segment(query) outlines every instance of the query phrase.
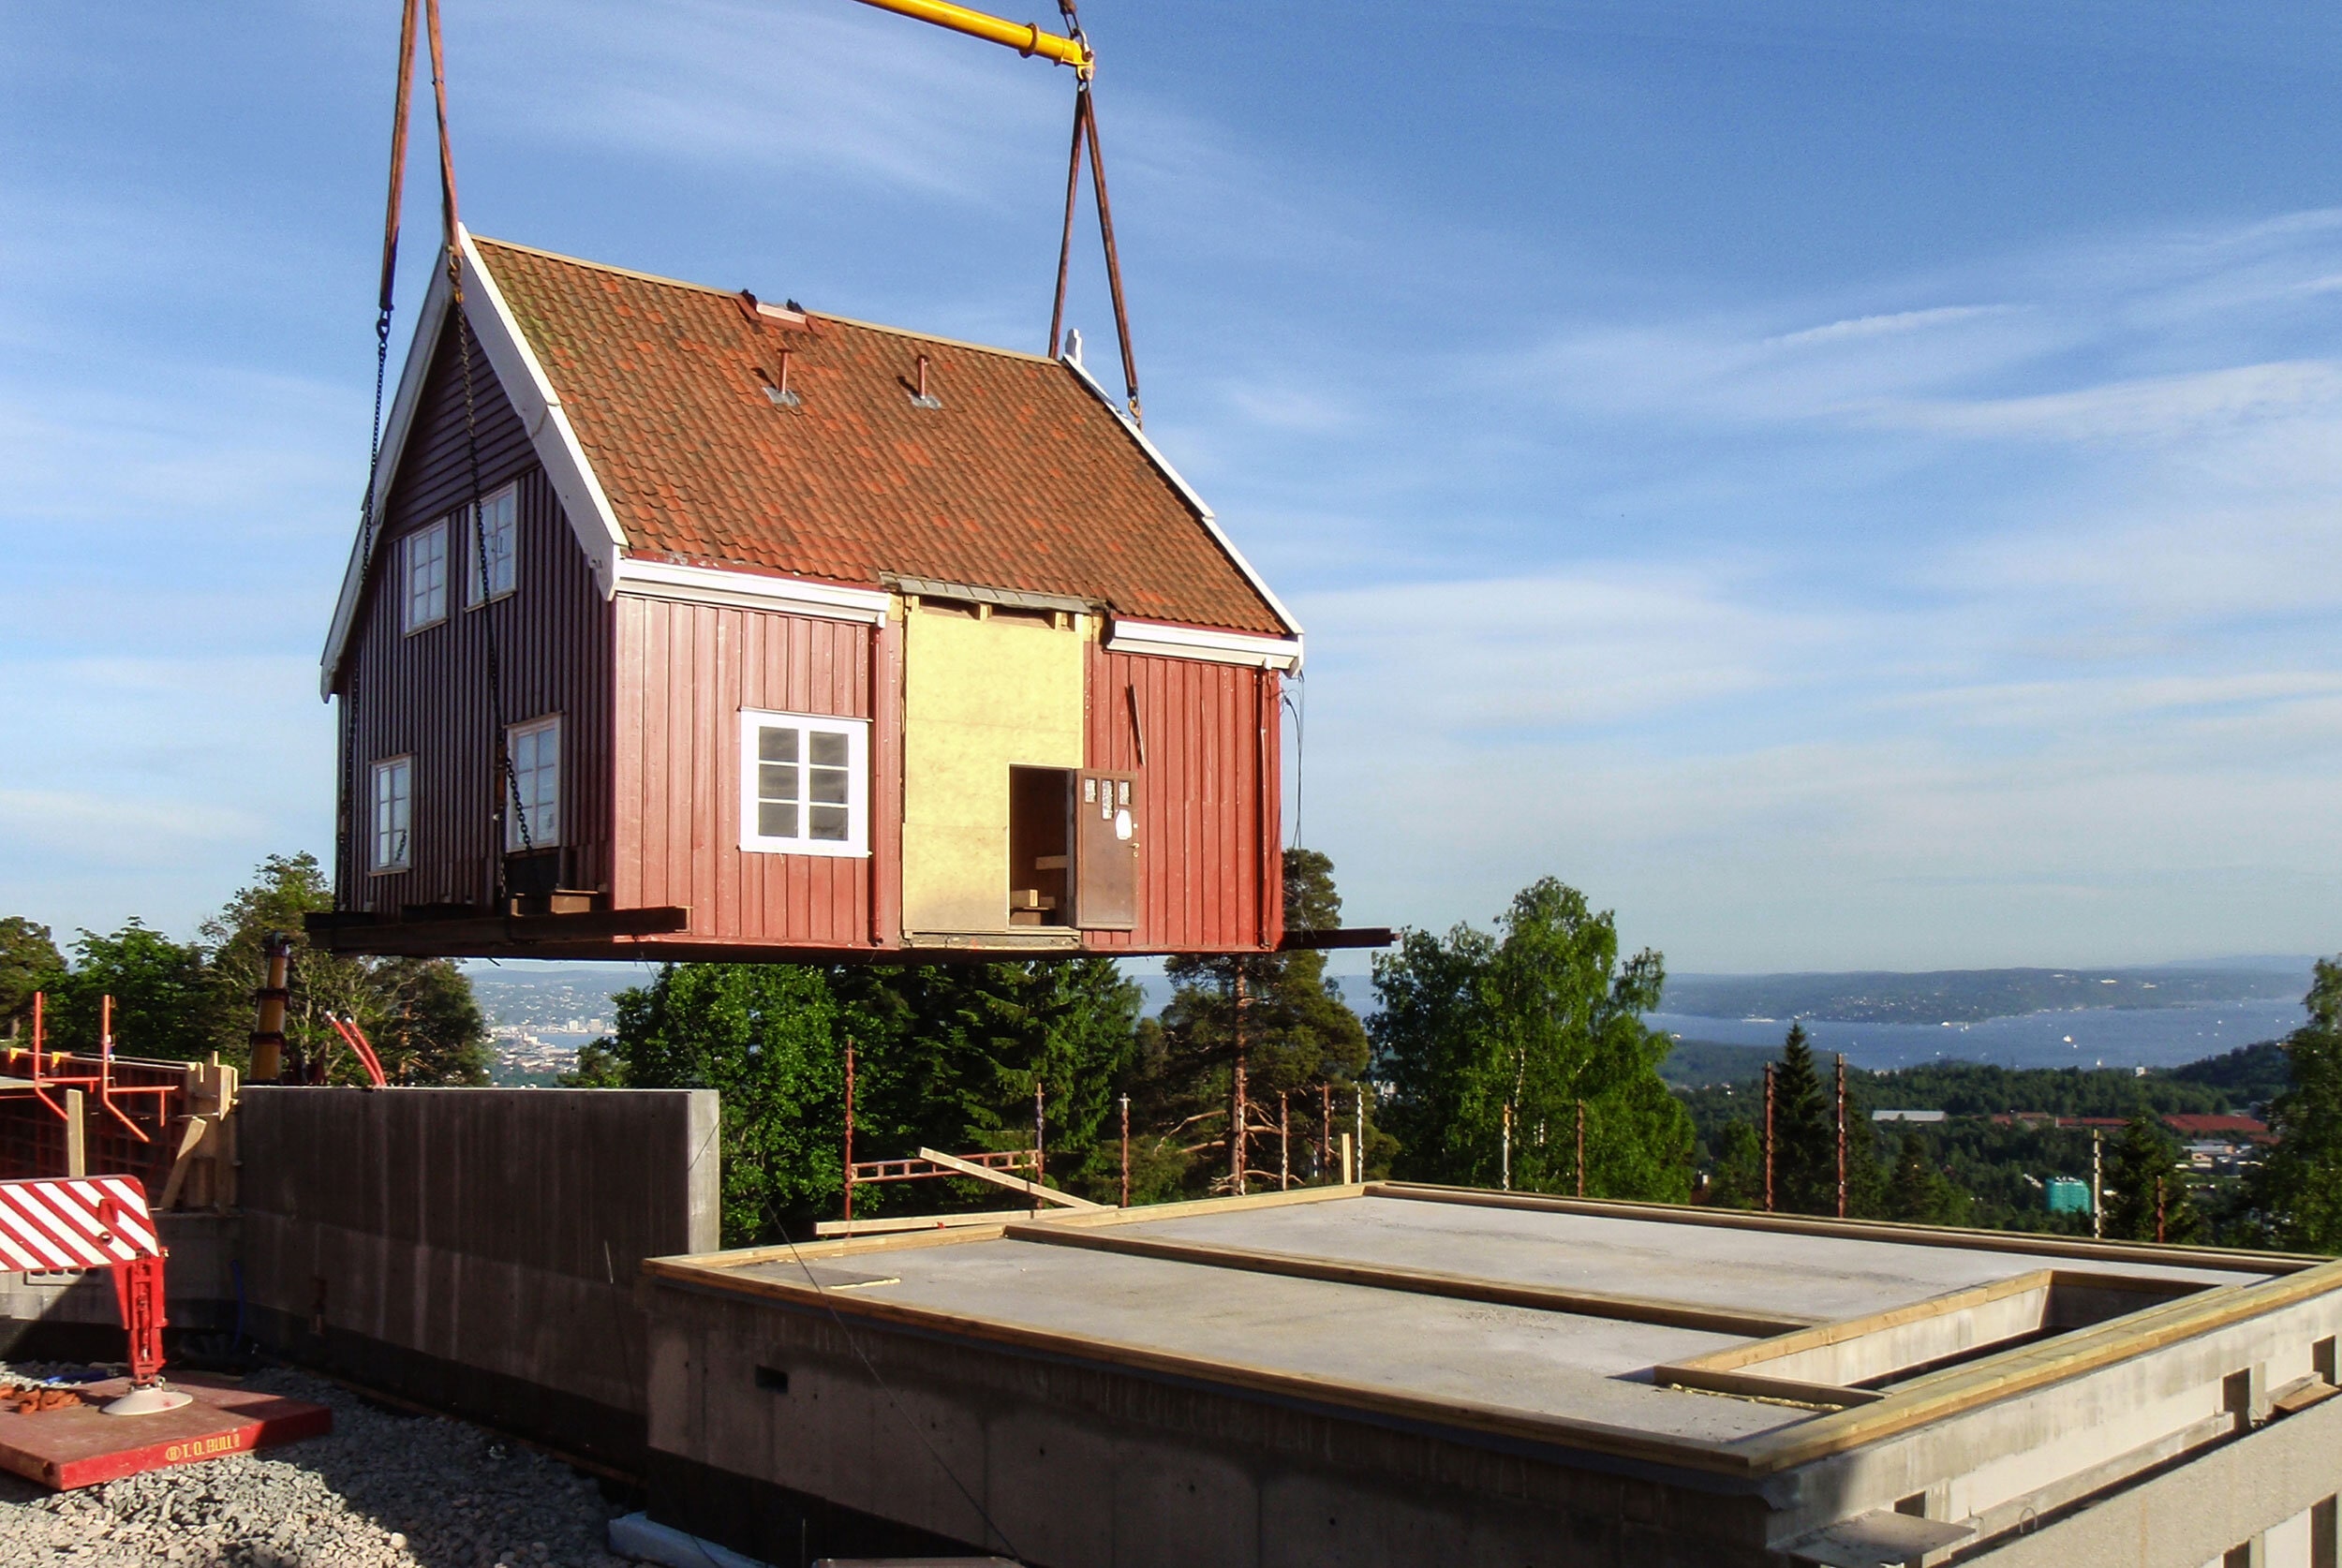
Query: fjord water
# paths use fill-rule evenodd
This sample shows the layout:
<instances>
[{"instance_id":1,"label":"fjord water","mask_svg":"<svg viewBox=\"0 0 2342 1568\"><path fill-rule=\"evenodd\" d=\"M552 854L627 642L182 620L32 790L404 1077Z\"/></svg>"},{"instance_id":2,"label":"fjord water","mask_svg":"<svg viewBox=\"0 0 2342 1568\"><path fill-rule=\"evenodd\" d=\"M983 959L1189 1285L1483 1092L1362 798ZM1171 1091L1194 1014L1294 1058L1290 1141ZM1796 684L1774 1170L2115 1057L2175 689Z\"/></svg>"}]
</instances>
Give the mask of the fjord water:
<instances>
[{"instance_id":1,"label":"fjord water","mask_svg":"<svg viewBox=\"0 0 2342 1568\"><path fill-rule=\"evenodd\" d=\"M1804 1020L1815 1049L1825 1054L1844 1052L1852 1065L1875 1071L1937 1060L1969 1060L2012 1067L2172 1067L2260 1042L2279 1039L2305 1020L2300 1004L2258 1001L2211 1003L2164 1009L2094 1009L2053 1011L1942 1026ZM1653 1013L1645 1021L1682 1038L1732 1044L1778 1046L1790 1021Z\"/></svg>"}]
</instances>

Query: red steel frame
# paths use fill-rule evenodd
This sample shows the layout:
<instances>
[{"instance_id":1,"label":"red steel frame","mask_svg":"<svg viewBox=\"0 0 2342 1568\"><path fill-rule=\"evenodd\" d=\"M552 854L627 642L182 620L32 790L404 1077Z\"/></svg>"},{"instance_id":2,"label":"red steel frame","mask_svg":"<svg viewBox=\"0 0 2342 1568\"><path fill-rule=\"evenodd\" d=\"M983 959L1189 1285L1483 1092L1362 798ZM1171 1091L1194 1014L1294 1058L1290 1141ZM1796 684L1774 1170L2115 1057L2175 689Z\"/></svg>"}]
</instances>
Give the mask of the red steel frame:
<instances>
[{"instance_id":1,"label":"red steel frame","mask_svg":"<svg viewBox=\"0 0 2342 1568\"><path fill-rule=\"evenodd\" d=\"M73 1060L69 1053L44 1053L45 995L37 992L34 995L29 1080L0 1074L0 1094L28 1091L62 1121L67 1119L67 1109L48 1095L50 1087L94 1091L98 1103L142 1145L153 1141L115 1102L115 1096L142 1094L168 1097L182 1092L174 1085L133 1085L115 1083L113 1075L112 997L101 997L99 1056L96 1073L59 1073L44 1071L44 1060L52 1067L59 1059ZM157 1127L168 1124L167 1107L159 1100L156 1108Z\"/></svg>"}]
</instances>

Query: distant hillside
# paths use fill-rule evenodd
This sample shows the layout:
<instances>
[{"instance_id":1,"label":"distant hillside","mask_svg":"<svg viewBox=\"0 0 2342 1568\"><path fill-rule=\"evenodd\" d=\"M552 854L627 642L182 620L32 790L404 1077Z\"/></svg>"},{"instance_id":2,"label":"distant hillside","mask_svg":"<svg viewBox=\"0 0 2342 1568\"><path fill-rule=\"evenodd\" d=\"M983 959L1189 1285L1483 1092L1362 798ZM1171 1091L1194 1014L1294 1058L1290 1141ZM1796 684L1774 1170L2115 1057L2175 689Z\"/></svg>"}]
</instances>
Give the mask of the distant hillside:
<instances>
[{"instance_id":1,"label":"distant hillside","mask_svg":"<svg viewBox=\"0 0 2342 1568\"><path fill-rule=\"evenodd\" d=\"M1937 1024L1963 1023L2050 1011L2085 1008L2159 1009L2216 1002L2296 999L2305 992L2310 978L2305 963L2298 969L2251 969L2216 966L2083 969L2012 969L1921 972L1865 972L1752 975L1681 975L1668 979L1661 1012L1698 1017L1789 1019L1800 1017L1859 1023Z\"/></svg>"},{"instance_id":2,"label":"distant hillside","mask_svg":"<svg viewBox=\"0 0 2342 1568\"><path fill-rule=\"evenodd\" d=\"M1765 1062L1779 1058L1778 1047L1740 1045L1689 1039L1677 1041L1659 1069L1660 1077L1670 1086L1685 1088L1737 1085L1759 1078Z\"/></svg>"}]
</instances>

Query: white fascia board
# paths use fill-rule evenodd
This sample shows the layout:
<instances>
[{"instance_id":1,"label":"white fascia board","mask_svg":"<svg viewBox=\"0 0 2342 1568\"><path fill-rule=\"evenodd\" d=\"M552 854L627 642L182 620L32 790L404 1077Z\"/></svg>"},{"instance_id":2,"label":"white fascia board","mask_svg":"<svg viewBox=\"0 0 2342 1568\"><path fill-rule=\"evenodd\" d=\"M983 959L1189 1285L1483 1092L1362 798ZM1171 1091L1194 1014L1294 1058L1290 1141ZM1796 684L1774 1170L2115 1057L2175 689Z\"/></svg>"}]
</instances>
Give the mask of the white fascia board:
<instances>
[{"instance_id":1,"label":"white fascia board","mask_svg":"<svg viewBox=\"0 0 2342 1568\"><path fill-rule=\"evenodd\" d=\"M1118 420L1164 477L1193 508L1214 539L1297 642L1302 637L1302 627L1218 524L1214 512L1122 408L1079 361L1066 354L1059 362L1073 373Z\"/></svg>"},{"instance_id":2,"label":"white fascia board","mask_svg":"<svg viewBox=\"0 0 2342 1568\"><path fill-rule=\"evenodd\" d=\"M877 625L885 621L894 597L889 592L717 568L623 557L616 562L615 591L623 594L696 603L709 603Z\"/></svg>"},{"instance_id":3,"label":"white fascia board","mask_svg":"<svg viewBox=\"0 0 2342 1568\"><path fill-rule=\"evenodd\" d=\"M1110 622L1104 643L1105 651L1205 660L1283 671L1297 670L1303 655L1300 638L1280 639L1220 630L1116 618Z\"/></svg>"},{"instance_id":4,"label":"white fascia board","mask_svg":"<svg viewBox=\"0 0 2342 1568\"><path fill-rule=\"evenodd\" d=\"M329 701L353 624L374 549L380 544L385 504L421 396L434 348L452 299L452 283L444 267L433 267L431 285L417 320L381 438L369 502L374 527L354 540L321 659L320 697Z\"/></svg>"},{"instance_id":5,"label":"white fascia board","mask_svg":"<svg viewBox=\"0 0 2342 1568\"><path fill-rule=\"evenodd\" d=\"M457 234L466 297L488 307L469 310L472 328L505 393L520 416L534 451L592 567L598 585L605 600L615 595L617 564L627 545L613 509L589 463L556 392L496 283L483 265L467 231L459 225Z\"/></svg>"}]
</instances>

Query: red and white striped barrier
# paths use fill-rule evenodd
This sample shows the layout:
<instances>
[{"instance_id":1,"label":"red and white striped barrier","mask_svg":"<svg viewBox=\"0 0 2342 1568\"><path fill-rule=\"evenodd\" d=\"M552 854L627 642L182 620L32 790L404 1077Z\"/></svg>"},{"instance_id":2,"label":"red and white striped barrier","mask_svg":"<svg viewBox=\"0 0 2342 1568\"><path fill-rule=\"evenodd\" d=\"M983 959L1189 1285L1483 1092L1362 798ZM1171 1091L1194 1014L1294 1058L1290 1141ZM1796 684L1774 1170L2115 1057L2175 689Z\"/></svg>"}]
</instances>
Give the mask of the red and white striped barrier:
<instances>
[{"instance_id":1,"label":"red and white striped barrier","mask_svg":"<svg viewBox=\"0 0 2342 1568\"><path fill-rule=\"evenodd\" d=\"M96 1268L163 1256L141 1182L126 1175L0 1181L0 1269L32 1271Z\"/></svg>"}]
</instances>

